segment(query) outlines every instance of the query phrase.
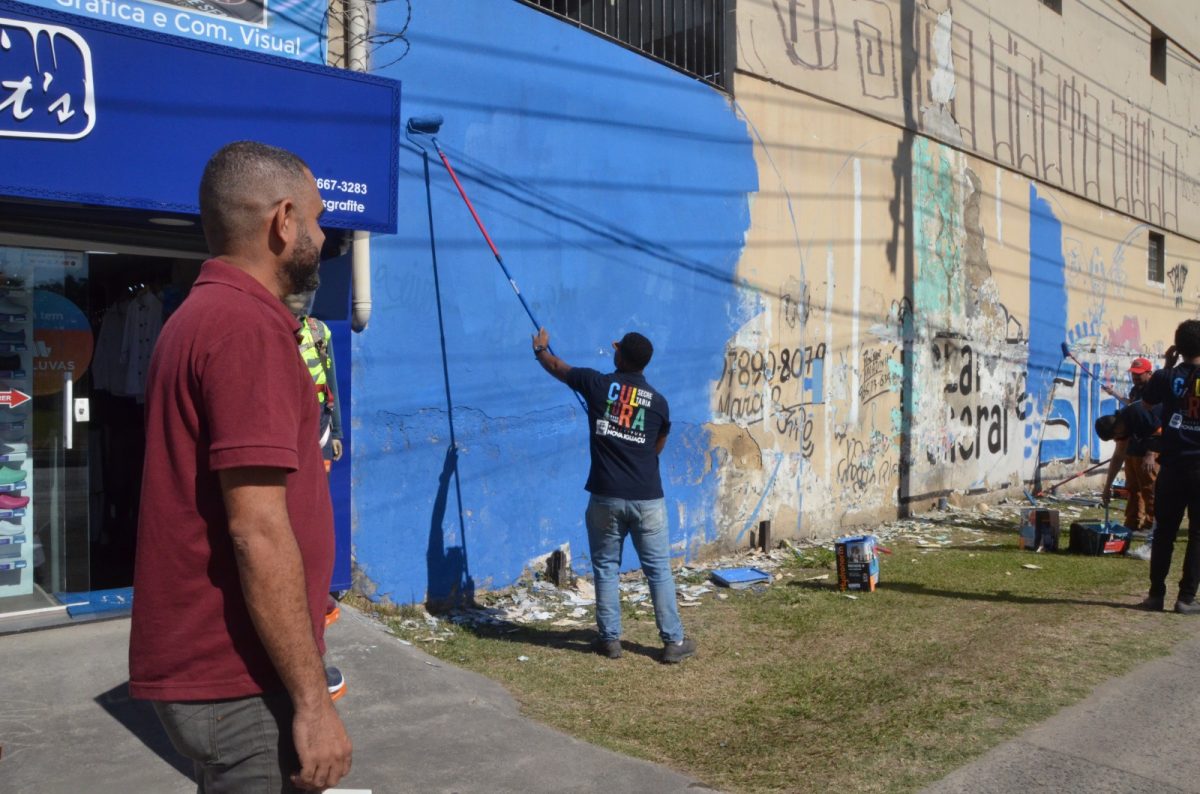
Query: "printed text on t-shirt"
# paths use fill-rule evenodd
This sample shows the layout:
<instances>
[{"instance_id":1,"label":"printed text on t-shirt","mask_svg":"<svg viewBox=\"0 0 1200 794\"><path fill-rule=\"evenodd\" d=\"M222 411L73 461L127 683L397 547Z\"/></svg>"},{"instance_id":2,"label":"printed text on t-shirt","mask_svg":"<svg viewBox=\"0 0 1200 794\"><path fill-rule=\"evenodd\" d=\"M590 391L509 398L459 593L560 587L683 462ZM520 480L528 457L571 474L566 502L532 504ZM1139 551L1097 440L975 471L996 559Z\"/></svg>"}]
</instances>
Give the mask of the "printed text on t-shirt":
<instances>
[{"instance_id":1,"label":"printed text on t-shirt","mask_svg":"<svg viewBox=\"0 0 1200 794\"><path fill-rule=\"evenodd\" d=\"M652 392L613 380L609 387L606 406L605 417L609 423L625 430L621 433L608 433L636 443L645 443L645 413L647 408L651 406L654 396Z\"/></svg>"}]
</instances>

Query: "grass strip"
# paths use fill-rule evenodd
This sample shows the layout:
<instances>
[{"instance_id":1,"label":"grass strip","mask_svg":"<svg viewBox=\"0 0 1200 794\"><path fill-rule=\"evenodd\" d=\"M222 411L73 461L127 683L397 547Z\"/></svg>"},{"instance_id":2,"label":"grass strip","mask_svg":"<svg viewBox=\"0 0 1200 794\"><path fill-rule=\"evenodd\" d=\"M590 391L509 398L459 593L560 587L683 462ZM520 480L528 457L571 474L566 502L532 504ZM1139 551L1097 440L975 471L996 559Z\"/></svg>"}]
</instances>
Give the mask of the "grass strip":
<instances>
[{"instance_id":1,"label":"grass strip","mask_svg":"<svg viewBox=\"0 0 1200 794\"><path fill-rule=\"evenodd\" d=\"M816 548L787 563L769 588L707 594L700 607L681 610L687 631L699 644L699 656L675 667L658 664L660 645L650 609L624 603L624 658L613 661L588 653L592 629L535 624L468 627L442 622L431 631L420 608L360 604L390 623L394 632L432 654L499 681L515 695L527 715L587 741L671 767L728 792L915 791L1088 694L1097 685L1167 651L1200 624L1173 614L1149 614L1132 608L1145 593L1148 564L1134 559L1031 553L1017 550L1015 528L1002 520L948 525L949 543L934 549L900 540L883 559L880 589L850 600L827 580L810 579L832 571L832 554ZM1175 553L1176 581L1183 543Z\"/></svg>"}]
</instances>

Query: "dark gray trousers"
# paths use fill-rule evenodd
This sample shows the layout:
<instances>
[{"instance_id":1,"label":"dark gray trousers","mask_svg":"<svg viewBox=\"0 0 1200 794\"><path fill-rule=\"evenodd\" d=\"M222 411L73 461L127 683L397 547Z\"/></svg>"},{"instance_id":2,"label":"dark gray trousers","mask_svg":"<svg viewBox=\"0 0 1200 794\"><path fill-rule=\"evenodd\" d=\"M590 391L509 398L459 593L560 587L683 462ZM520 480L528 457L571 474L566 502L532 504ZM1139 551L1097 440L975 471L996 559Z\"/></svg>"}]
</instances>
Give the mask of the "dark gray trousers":
<instances>
[{"instance_id":1,"label":"dark gray trousers","mask_svg":"<svg viewBox=\"0 0 1200 794\"><path fill-rule=\"evenodd\" d=\"M153 706L174 747L193 762L198 794L291 794L298 791L290 782L290 775L300 768L292 737L293 707L286 692L231 700L190 702L154 702Z\"/></svg>"}]
</instances>

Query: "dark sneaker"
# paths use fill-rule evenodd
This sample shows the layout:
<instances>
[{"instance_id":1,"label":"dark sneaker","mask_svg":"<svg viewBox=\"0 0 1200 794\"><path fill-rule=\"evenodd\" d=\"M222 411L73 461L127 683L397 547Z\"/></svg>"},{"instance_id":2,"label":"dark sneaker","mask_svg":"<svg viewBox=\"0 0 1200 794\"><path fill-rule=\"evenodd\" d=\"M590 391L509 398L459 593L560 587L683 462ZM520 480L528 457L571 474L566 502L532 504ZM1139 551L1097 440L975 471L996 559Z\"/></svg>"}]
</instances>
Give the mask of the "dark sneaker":
<instances>
[{"instance_id":1,"label":"dark sneaker","mask_svg":"<svg viewBox=\"0 0 1200 794\"><path fill-rule=\"evenodd\" d=\"M1138 608L1149 611L1162 611L1164 608L1164 598L1161 596L1157 597L1153 596L1148 596L1138 604Z\"/></svg>"},{"instance_id":2,"label":"dark sneaker","mask_svg":"<svg viewBox=\"0 0 1200 794\"><path fill-rule=\"evenodd\" d=\"M328 691L333 701L336 701L346 693L346 680L344 676L337 667L327 666L325 670Z\"/></svg>"},{"instance_id":3,"label":"dark sneaker","mask_svg":"<svg viewBox=\"0 0 1200 794\"><path fill-rule=\"evenodd\" d=\"M662 655L662 662L666 664L672 664L681 662L685 659L694 655L696 651L695 641L690 638L686 637L678 643L666 643Z\"/></svg>"},{"instance_id":4,"label":"dark sneaker","mask_svg":"<svg viewBox=\"0 0 1200 794\"><path fill-rule=\"evenodd\" d=\"M1177 600L1174 605L1174 611L1179 614L1192 615L1200 614L1200 604L1193 600L1183 601L1185 600Z\"/></svg>"},{"instance_id":5,"label":"dark sneaker","mask_svg":"<svg viewBox=\"0 0 1200 794\"><path fill-rule=\"evenodd\" d=\"M622 647L619 639L609 639L595 638L590 645L593 652L611 659L617 659L622 657Z\"/></svg>"}]
</instances>

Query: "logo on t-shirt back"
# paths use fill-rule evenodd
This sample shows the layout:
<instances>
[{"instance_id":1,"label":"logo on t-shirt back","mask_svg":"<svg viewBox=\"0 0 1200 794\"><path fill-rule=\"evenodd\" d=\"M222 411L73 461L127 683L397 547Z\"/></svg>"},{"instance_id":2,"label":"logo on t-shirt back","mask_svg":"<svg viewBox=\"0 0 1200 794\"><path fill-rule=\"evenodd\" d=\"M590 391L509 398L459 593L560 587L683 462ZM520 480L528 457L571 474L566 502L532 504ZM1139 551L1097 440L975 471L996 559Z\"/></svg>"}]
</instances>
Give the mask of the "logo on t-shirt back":
<instances>
[{"instance_id":1,"label":"logo on t-shirt back","mask_svg":"<svg viewBox=\"0 0 1200 794\"><path fill-rule=\"evenodd\" d=\"M601 436L609 436L640 444L646 443L646 411L652 404L655 395L647 390L614 381L609 386L604 417L596 422L596 435Z\"/></svg>"}]
</instances>

